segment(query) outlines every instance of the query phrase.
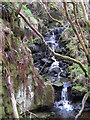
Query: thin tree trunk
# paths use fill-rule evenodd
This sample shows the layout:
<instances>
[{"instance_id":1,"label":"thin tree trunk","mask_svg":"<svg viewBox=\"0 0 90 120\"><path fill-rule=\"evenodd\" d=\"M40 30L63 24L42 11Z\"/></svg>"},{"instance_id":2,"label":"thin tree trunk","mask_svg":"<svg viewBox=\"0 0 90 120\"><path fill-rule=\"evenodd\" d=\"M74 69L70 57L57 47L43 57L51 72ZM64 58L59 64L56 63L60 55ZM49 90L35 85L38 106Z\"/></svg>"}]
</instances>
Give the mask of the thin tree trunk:
<instances>
[{"instance_id":1,"label":"thin tree trunk","mask_svg":"<svg viewBox=\"0 0 90 120\"><path fill-rule=\"evenodd\" d=\"M87 13L85 8L84 3L82 0L80 0L81 6L84 14L85 20L88 26L89 28L90 26L90 21L89 21ZM88 3L89 5L89 2Z\"/></svg>"},{"instance_id":2,"label":"thin tree trunk","mask_svg":"<svg viewBox=\"0 0 90 120\"><path fill-rule=\"evenodd\" d=\"M67 6L65 2L62 3L64 3L64 7L67 19L68 19L75 33L76 34L79 41L84 51L88 61L89 64L90 62L90 60L88 52L82 40L81 39L77 30L73 24L71 19L68 13Z\"/></svg>"}]
</instances>

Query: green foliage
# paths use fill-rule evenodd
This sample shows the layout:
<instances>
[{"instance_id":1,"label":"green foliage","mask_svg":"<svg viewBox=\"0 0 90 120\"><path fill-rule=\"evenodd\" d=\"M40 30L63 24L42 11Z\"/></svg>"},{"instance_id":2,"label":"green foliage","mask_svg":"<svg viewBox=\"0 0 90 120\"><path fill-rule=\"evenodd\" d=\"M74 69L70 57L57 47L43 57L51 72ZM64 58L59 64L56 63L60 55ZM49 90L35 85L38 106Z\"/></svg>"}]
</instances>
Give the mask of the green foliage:
<instances>
[{"instance_id":1,"label":"green foliage","mask_svg":"<svg viewBox=\"0 0 90 120\"><path fill-rule=\"evenodd\" d=\"M71 26L69 29L70 33L73 33L73 30Z\"/></svg>"},{"instance_id":2,"label":"green foliage","mask_svg":"<svg viewBox=\"0 0 90 120\"><path fill-rule=\"evenodd\" d=\"M33 15L30 9L27 8L25 2L22 6L22 10L27 14L30 19L32 23L37 24L38 23L34 16ZM16 4L17 8L18 7L20 3L18 1Z\"/></svg>"},{"instance_id":3,"label":"green foliage","mask_svg":"<svg viewBox=\"0 0 90 120\"><path fill-rule=\"evenodd\" d=\"M89 30L88 26L82 28L86 31L88 31Z\"/></svg>"},{"instance_id":4,"label":"green foliage","mask_svg":"<svg viewBox=\"0 0 90 120\"><path fill-rule=\"evenodd\" d=\"M27 8L26 5L23 5L22 8L25 13L29 16L31 21L36 24L37 24L37 21L31 12L30 9Z\"/></svg>"}]
</instances>

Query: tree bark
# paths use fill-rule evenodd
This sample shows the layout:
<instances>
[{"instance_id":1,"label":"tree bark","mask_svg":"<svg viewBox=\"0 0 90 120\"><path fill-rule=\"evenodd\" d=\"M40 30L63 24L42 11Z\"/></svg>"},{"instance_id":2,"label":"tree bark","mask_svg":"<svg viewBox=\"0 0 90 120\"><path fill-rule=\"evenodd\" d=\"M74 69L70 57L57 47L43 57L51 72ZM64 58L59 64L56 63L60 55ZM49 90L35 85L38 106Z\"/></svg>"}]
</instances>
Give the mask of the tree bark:
<instances>
[{"instance_id":1,"label":"tree bark","mask_svg":"<svg viewBox=\"0 0 90 120\"><path fill-rule=\"evenodd\" d=\"M18 15L21 10L23 3L24 2L20 2L19 6L16 12L16 16L18 16Z\"/></svg>"}]
</instances>

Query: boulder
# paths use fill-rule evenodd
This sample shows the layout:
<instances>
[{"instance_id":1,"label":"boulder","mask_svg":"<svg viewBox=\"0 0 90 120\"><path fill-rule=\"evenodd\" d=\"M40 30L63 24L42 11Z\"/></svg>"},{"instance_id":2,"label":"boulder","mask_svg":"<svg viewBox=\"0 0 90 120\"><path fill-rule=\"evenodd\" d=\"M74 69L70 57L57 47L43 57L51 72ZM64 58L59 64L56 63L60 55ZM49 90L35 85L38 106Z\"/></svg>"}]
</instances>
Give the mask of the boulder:
<instances>
[{"instance_id":1,"label":"boulder","mask_svg":"<svg viewBox=\"0 0 90 120\"><path fill-rule=\"evenodd\" d=\"M40 101L41 102L37 104L40 106L52 106L54 103L54 90L51 84L50 83L46 83L45 81L45 89L43 93L42 98Z\"/></svg>"},{"instance_id":2,"label":"boulder","mask_svg":"<svg viewBox=\"0 0 90 120\"><path fill-rule=\"evenodd\" d=\"M78 85L74 86L72 88L72 98L74 101L81 100L82 100L82 99L84 95L87 91L85 87ZM89 98L88 97L88 99L89 99Z\"/></svg>"},{"instance_id":3,"label":"boulder","mask_svg":"<svg viewBox=\"0 0 90 120\"><path fill-rule=\"evenodd\" d=\"M32 44L31 43L29 47L32 52L32 53L36 53L39 52L39 48L40 49L38 45Z\"/></svg>"}]
</instances>

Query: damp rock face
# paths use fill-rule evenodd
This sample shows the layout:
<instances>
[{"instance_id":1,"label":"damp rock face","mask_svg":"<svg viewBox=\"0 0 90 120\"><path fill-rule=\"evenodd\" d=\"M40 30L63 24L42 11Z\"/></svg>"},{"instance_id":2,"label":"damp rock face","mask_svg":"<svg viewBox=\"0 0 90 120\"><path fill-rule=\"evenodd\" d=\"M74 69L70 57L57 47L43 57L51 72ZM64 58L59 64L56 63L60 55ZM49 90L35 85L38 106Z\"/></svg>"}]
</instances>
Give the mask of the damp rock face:
<instances>
[{"instance_id":1,"label":"damp rock face","mask_svg":"<svg viewBox=\"0 0 90 120\"><path fill-rule=\"evenodd\" d=\"M16 96L16 100L19 106L20 112L21 114L26 111L29 110L34 110L40 107L43 107L48 106L48 107L53 105L54 103L54 90L51 84L47 83L45 83L45 88L44 86L43 91L39 91L41 90L37 89L37 100L35 104L34 98L34 94L32 86L32 77L31 73L28 77L28 96L27 94L27 90L25 86L24 87L23 82L21 85L18 89ZM38 89L38 86L37 87Z\"/></svg>"}]
</instances>

